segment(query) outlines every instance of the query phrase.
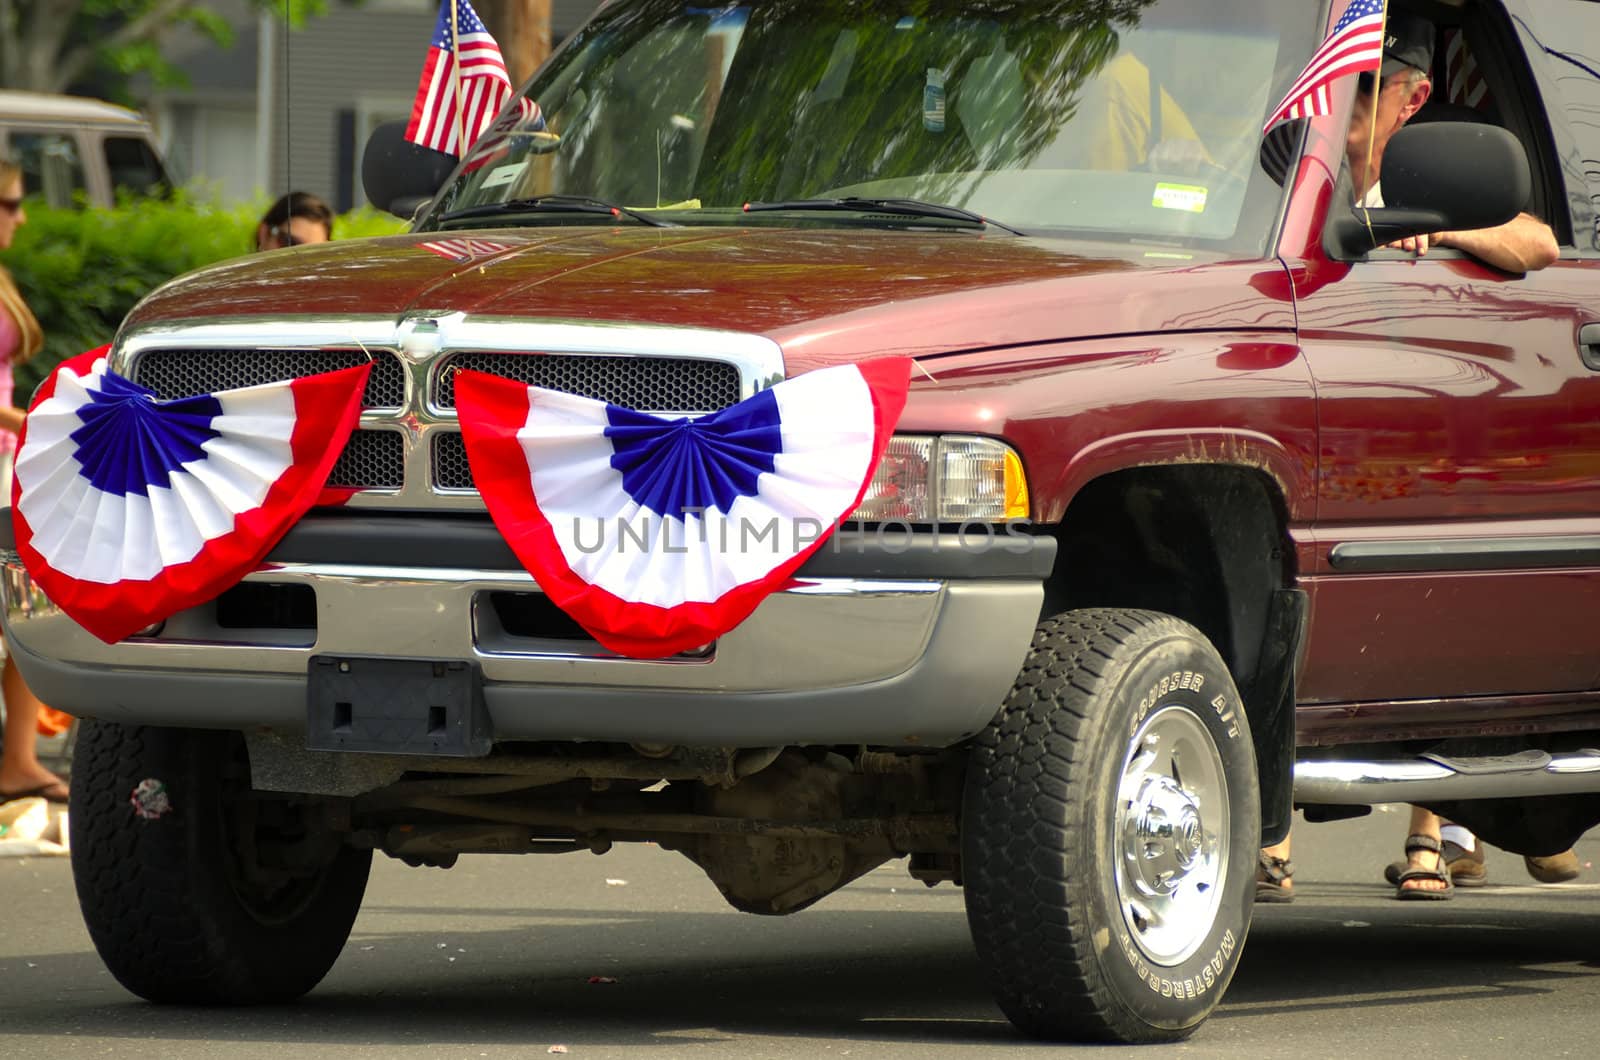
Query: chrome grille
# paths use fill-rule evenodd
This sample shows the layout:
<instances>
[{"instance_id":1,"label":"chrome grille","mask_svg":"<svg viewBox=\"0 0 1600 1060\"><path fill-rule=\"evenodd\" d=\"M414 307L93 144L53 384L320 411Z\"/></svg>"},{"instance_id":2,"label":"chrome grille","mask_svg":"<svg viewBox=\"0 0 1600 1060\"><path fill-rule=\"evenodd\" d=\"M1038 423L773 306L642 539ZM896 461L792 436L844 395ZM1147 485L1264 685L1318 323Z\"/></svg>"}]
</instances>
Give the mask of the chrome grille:
<instances>
[{"instance_id":1,"label":"chrome grille","mask_svg":"<svg viewBox=\"0 0 1600 1060\"><path fill-rule=\"evenodd\" d=\"M400 489L404 484L404 439L401 433L391 430L358 430L353 433L329 476L327 486L337 488L382 489Z\"/></svg>"},{"instance_id":2,"label":"chrome grille","mask_svg":"<svg viewBox=\"0 0 1600 1060\"><path fill-rule=\"evenodd\" d=\"M467 459L462 435L457 432L435 434L432 441L431 463L433 484L436 489L459 490L469 490L476 487Z\"/></svg>"},{"instance_id":3,"label":"chrome grille","mask_svg":"<svg viewBox=\"0 0 1600 1060\"><path fill-rule=\"evenodd\" d=\"M483 507L466 460L455 408L454 368L468 368L663 415L717 412L782 379L786 373L780 347L765 336L719 330L513 317L468 318L459 312L414 311L400 315L356 316L325 320L291 314L268 322L256 317L130 327L120 335L112 358L117 370L168 399L294 378L367 362L369 350L375 365L358 425L331 473L328 485L353 492L346 502L353 508L416 511L479 511Z\"/></svg>"},{"instance_id":4,"label":"chrome grille","mask_svg":"<svg viewBox=\"0 0 1600 1060\"><path fill-rule=\"evenodd\" d=\"M436 402L441 408L455 408L454 368L481 371L528 384L579 395L633 409L655 412L713 412L737 403L742 393L738 366L724 361L673 357L467 352L448 355L440 364L435 388Z\"/></svg>"},{"instance_id":5,"label":"chrome grille","mask_svg":"<svg viewBox=\"0 0 1600 1060\"><path fill-rule=\"evenodd\" d=\"M180 348L148 350L139 356L133 368L133 380L153 391L160 399L172 399L292 379L362 364L368 360L368 354L359 349L301 349L289 350ZM373 370L362 400L368 409L398 409L404 404L404 371L399 359L389 353L373 351Z\"/></svg>"}]
</instances>

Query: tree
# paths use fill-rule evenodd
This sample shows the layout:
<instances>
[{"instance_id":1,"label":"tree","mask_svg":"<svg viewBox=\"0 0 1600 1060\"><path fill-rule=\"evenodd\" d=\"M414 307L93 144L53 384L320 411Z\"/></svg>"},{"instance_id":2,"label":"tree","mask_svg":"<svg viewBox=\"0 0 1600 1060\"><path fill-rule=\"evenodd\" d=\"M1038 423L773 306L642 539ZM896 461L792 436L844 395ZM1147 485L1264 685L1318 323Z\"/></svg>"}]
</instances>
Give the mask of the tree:
<instances>
[{"instance_id":1,"label":"tree","mask_svg":"<svg viewBox=\"0 0 1600 1060\"><path fill-rule=\"evenodd\" d=\"M519 86L528 79L551 51L551 0L474 0L473 6L500 47L512 82Z\"/></svg>"},{"instance_id":2,"label":"tree","mask_svg":"<svg viewBox=\"0 0 1600 1060\"><path fill-rule=\"evenodd\" d=\"M163 33L182 26L192 27L223 46L233 43L232 26L210 5L200 0L0 0L0 87L56 93L109 80L117 87L133 74L148 74L158 85L181 81L181 74L163 58L158 44ZM255 8L270 11L298 28L308 17L325 12L330 0L250 0Z\"/></svg>"}]
</instances>

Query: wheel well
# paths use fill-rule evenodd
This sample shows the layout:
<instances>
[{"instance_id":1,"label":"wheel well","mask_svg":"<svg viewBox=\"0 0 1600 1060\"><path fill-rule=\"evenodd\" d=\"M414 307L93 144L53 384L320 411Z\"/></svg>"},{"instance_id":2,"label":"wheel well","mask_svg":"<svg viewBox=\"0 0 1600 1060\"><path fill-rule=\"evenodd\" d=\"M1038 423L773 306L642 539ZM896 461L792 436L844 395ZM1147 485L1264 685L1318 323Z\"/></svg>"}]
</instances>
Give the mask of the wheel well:
<instances>
[{"instance_id":1,"label":"wheel well","mask_svg":"<svg viewBox=\"0 0 1600 1060\"><path fill-rule=\"evenodd\" d=\"M1292 565L1281 498L1266 476L1246 468L1211 465L1131 468L1093 480L1073 498L1057 531L1059 558L1045 591L1044 614L1086 607L1136 607L1164 612L1191 622L1212 641L1242 688L1254 675L1259 662L1273 593L1290 584Z\"/></svg>"},{"instance_id":2,"label":"wheel well","mask_svg":"<svg viewBox=\"0 0 1600 1060\"><path fill-rule=\"evenodd\" d=\"M1295 746L1293 671L1307 619L1306 594L1291 587L1294 573L1283 500L1267 476L1246 468L1208 465L1132 468L1094 480L1075 496L1056 532L1060 543L1056 568L1046 586L1044 614L1090 607L1135 607L1163 612L1188 621L1212 641L1233 677L1250 724L1260 781L1264 846L1283 840L1290 827Z\"/></svg>"}]
</instances>

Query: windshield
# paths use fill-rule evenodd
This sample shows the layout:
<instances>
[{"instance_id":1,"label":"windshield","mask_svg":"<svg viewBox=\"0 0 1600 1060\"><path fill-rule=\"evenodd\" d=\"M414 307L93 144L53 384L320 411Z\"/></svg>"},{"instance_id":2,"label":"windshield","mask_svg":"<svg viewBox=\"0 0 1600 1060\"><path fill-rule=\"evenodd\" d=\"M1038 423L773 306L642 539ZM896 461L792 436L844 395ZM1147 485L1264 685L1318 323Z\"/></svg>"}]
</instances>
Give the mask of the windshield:
<instances>
[{"instance_id":1,"label":"windshield","mask_svg":"<svg viewBox=\"0 0 1600 1060\"><path fill-rule=\"evenodd\" d=\"M1261 121L1311 53L1320 3L1277 0L765 0L719 5L667 0L620 0L607 6L549 62L525 92L543 111L536 119L510 106L476 145L422 228L483 226L485 206L551 195L586 196L675 224L864 224L972 227L970 220L820 209L799 201L842 198L915 200L962 208L1030 233L1062 228L1106 237L1259 248L1271 227L1281 192L1258 163ZM494 213L493 224L582 223L569 212L531 209ZM751 203L794 204L792 209L746 213Z\"/></svg>"}]
</instances>

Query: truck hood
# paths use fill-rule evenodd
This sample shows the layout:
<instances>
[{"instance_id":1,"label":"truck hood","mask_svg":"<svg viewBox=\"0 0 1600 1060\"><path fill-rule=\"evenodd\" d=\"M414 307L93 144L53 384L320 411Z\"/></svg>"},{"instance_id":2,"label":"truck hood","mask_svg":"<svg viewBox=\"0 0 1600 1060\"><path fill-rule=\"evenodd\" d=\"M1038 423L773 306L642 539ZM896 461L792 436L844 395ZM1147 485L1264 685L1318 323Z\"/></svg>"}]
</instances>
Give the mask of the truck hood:
<instances>
[{"instance_id":1,"label":"truck hood","mask_svg":"<svg viewBox=\"0 0 1600 1060\"><path fill-rule=\"evenodd\" d=\"M958 232L820 228L568 228L421 234L301 247L223 263L188 275L161 288L139 305L124 324L128 329L210 319L367 317L435 312L477 316L665 324L763 334L782 346L790 373L887 353L929 358L953 352L1175 330L1292 329L1294 316L1285 272L1277 261L1237 261L1188 250Z\"/></svg>"}]
</instances>

